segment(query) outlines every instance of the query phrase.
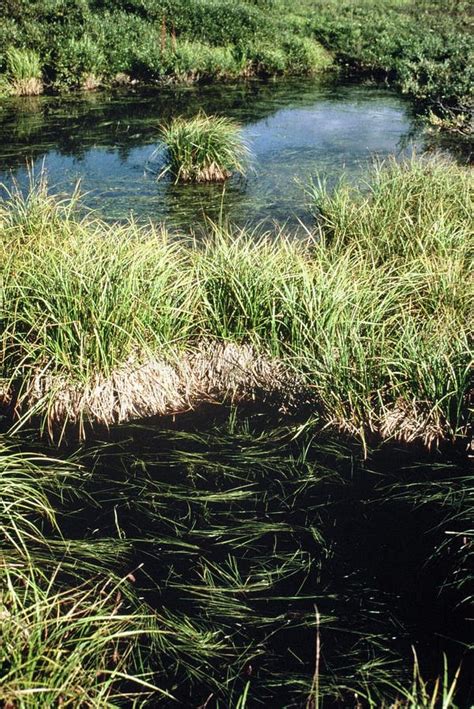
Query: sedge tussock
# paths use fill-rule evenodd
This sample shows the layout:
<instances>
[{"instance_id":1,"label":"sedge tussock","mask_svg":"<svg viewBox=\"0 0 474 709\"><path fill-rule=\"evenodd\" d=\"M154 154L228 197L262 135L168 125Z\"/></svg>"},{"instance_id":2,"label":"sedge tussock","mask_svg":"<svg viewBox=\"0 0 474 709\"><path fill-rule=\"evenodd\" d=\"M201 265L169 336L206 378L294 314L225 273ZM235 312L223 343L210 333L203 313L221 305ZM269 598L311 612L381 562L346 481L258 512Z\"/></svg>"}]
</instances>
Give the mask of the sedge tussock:
<instances>
[{"instance_id":1,"label":"sedge tussock","mask_svg":"<svg viewBox=\"0 0 474 709\"><path fill-rule=\"evenodd\" d=\"M3 404L13 397L10 409L27 418L38 415L50 429L88 421L108 424L197 408L200 402L266 401L292 411L309 404L324 420L365 439L368 433L431 445L467 434L468 398L472 380L472 316L474 293L469 275L472 264L472 175L465 169L438 159L416 159L400 164L391 162L375 167L370 183L361 189L342 183L330 194L322 182L311 190L318 222L314 233L304 242L282 232L275 236L210 226L208 237L198 244L185 238L171 239L164 228L106 224L92 215L81 219L67 200L56 203L41 184L24 197L15 192L0 207L0 372Z\"/></svg>"},{"instance_id":2,"label":"sedge tussock","mask_svg":"<svg viewBox=\"0 0 474 709\"><path fill-rule=\"evenodd\" d=\"M168 163L162 172L161 177L169 172L177 182L224 182L235 172L244 173L244 161L248 151L240 135L240 126L228 118L201 114L192 119L175 118L170 125L161 127L161 138L167 149Z\"/></svg>"},{"instance_id":3,"label":"sedge tussock","mask_svg":"<svg viewBox=\"0 0 474 709\"><path fill-rule=\"evenodd\" d=\"M22 96L35 96L43 93L43 86L41 66L41 61L39 55L33 50L10 47L6 53L7 67L12 93Z\"/></svg>"}]
</instances>

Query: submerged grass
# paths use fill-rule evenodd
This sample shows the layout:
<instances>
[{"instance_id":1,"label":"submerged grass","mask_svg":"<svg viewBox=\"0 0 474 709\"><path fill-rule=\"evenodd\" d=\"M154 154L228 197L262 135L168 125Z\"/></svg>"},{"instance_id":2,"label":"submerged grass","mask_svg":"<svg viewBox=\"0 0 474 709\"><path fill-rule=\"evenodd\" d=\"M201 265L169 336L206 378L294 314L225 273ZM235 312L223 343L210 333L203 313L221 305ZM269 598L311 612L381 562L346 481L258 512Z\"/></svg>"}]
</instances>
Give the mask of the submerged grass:
<instances>
[{"instance_id":1,"label":"submerged grass","mask_svg":"<svg viewBox=\"0 0 474 709\"><path fill-rule=\"evenodd\" d=\"M389 707L454 706L457 676L451 677L446 663L445 677L437 683L421 679L436 676L436 669L416 666L412 687L393 648L394 634L403 636L402 615L394 626L390 598L370 587L360 588L360 572L350 573L367 554L363 539L371 538L375 557L413 516L411 497L397 515L395 527L387 524L378 540L373 537L378 518L367 524L372 512L365 493L353 488L358 475L361 455L353 447L312 432L295 440L291 429L264 431L231 420L229 426L192 433L132 425L92 445L84 445L66 462L19 449L17 441L0 439L0 474L1 524L17 530L24 543L1 538L0 607L3 635L0 650L0 701L30 708L45 706L188 706L233 707L251 705L306 706ZM413 597L405 585L414 583L409 566L399 585L411 608ZM320 634L322 655L313 684L315 635ZM351 527L339 534L351 518L364 547L350 542ZM26 505L12 505L12 480ZM387 491L380 490L379 501L386 515ZM432 550L432 538L425 546L416 538L414 545Z\"/></svg>"},{"instance_id":2,"label":"submerged grass","mask_svg":"<svg viewBox=\"0 0 474 709\"><path fill-rule=\"evenodd\" d=\"M201 114L192 119L176 118L169 124L161 127L161 138L167 150L168 157L167 164L160 176L170 173L177 182L223 182L235 172L244 173L244 161L248 152L240 134L240 126L228 118Z\"/></svg>"},{"instance_id":3,"label":"submerged grass","mask_svg":"<svg viewBox=\"0 0 474 709\"><path fill-rule=\"evenodd\" d=\"M363 438L372 432L388 437L432 443L466 433L472 359L470 318L474 295L469 275L472 259L472 174L456 165L437 160L412 160L401 165L391 162L375 168L370 183L357 189L342 182L332 194L321 184L311 190L318 224L307 241L298 241L283 233L275 237L215 227L204 242L170 239L164 229L127 224L110 226L91 215L80 219L71 203L57 203L40 188L25 197L13 192L0 206L0 279L1 365L4 404L18 415L38 415L56 431L68 423L124 421L142 416L183 411L205 400L218 402L275 397L281 406L295 409L305 402L324 419Z\"/></svg>"},{"instance_id":4,"label":"submerged grass","mask_svg":"<svg viewBox=\"0 0 474 709\"><path fill-rule=\"evenodd\" d=\"M87 550L67 543L60 530L59 509L73 496L80 498L83 472L77 465L32 452L22 452L10 441L0 438L0 554L0 612L2 641L0 645L0 700L4 706L32 707L45 706L111 706L117 699L132 701L137 692L145 697L151 693L168 695L153 684L153 675L146 661L145 645L160 633L154 616L134 597L129 578L119 579L111 569L104 571L97 563L96 548L87 551L94 559L92 565L86 561Z\"/></svg>"}]
</instances>

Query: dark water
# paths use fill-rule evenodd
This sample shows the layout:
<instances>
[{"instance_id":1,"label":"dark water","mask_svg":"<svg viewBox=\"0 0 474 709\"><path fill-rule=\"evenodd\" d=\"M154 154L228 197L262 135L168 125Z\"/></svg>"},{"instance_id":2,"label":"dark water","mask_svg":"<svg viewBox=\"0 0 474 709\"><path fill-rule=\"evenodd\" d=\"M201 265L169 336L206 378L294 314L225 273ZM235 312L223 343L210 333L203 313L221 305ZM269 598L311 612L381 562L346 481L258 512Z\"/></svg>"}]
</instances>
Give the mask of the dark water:
<instances>
[{"instance_id":1,"label":"dark water","mask_svg":"<svg viewBox=\"0 0 474 709\"><path fill-rule=\"evenodd\" d=\"M375 706L394 693L393 683L410 687L414 647L423 676L428 680L442 673L444 652L449 658L450 678L462 659L465 671L460 686L459 707L468 707L474 698L469 681L468 645L473 633L468 609L469 551L462 531L472 528L473 505L469 500L468 469L463 454L448 459L387 444L372 452L366 461L359 446L341 438L312 432L294 438L294 430L269 429L267 419L231 419L223 425L201 425L195 430L162 430L149 426L130 426L109 432L102 443L90 443L80 454L82 464L93 473L92 481L73 519L67 511L70 534L98 545L109 538L132 545L119 570L123 575L133 571L136 585L145 600L176 627L182 643L160 653L161 683L185 707L201 707L210 696L208 707L234 707L248 683L248 707L304 707L311 685L315 660L315 639L318 632L322 645L320 688L325 707L353 707L368 692Z\"/></svg>"},{"instance_id":2,"label":"dark water","mask_svg":"<svg viewBox=\"0 0 474 709\"><path fill-rule=\"evenodd\" d=\"M255 82L214 86L172 87L124 93L94 93L66 98L45 97L9 100L0 103L0 181L11 183L12 176L23 186L28 183L27 159L37 176L44 167L53 189L70 192L80 178L86 204L97 209L109 219L123 219L130 215L183 227L196 226L205 214L216 221L222 213L233 222L244 224L283 222L311 224L305 191L312 180L318 175L332 183L343 171L352 177L362 177L373 158L394 154L399 157L423 148L422 132L412 115L410 104L390 91L375 87L307 80L281 82ZM194 116L200 109L232 117L243 124L243 135L252 153L250 169L245 180L235 179L228 182L223 193L223 186L175 186L169 181L156 181L160 165L151 159L158 144L158 125L176 115Z\"/></svg>"}]
</instances>

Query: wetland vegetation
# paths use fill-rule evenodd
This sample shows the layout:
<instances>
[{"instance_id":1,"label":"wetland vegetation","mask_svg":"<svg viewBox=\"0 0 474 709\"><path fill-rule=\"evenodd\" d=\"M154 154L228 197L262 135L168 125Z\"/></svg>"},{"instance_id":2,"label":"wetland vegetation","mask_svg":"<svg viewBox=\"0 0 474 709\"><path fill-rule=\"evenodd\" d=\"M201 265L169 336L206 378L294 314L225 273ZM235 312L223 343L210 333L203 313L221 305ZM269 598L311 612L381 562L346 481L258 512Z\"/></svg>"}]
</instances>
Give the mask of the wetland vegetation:
<instances>
[{"instance_id":1,"label":"wetland vegetation","mask_svg":"<svg viewBox=\"0 0 474 709\"><path fill-rule=\"evenodd\" d=\"M245 170L244 161L249 155L240 133L240 126L228 118L201 114L192 119L176 118L168 125L162 126L160 133L162 144L166 151L166 165L158 177L161 178L169 172L177 182L223 182L231 177L233 173L243 174Z\"/></svg>"},{"instance_id":2,"label":"wetland vegetation","mask_svg":"<svg viewBox=\"0 0 474 709\"><path fill-rule=\"evenodd\" d=\"M465 709L474 703L471 677L474 497L469 439L472 424L473 176L469 169L472 101L471 23L468 4L403 0L238 0L4 0L0 18L0 94L0 222L0 706L9 709L137 707L364 709ZM424 133L420 112L451 138ZM138 192L142 201L132 214L132 196Z\"/></svg>"},{"instance_id":3,"label":"wetland vegetation","mask_svg":"<svg viewBox=\"0 0 474 709\"><path fill-rule=\"evenodd\" d=\"M202 422L196 430L139 426L120 428L88 445L61 450L61 459L40 449L33 439L2 437L1 515L6 535L2 543L2 628L0 697L6 706L193 706L230 707L277 706L462 707L469 706L469 673L463 673L470 641L465 619L469 611L469 543L472 527L472 486L461 458L448 460L394 448L373 450L364 463L361 450L344 439L272 425L260 416L236 419L235 413L219 423ZM412 682L413 644L418 658Z\"/></svg>"},{"instance_id":4,"label":"wetland vegetation","mask_svg":"<svg viewBox=\"0 0 474 709\"><path fill-rule=\"evenodd\" d=\"M280 0L86 0L37 1L33 0L5 0L0 26L0 74L5 92L24 93L29 84L36 94L42 81L47 89L61 91L79 87L92 89L104 84L138 81L189 81L321 72L336 65L344 70L388 81L413 98L430 114L435 125L461 132L472 131L473 42L472 19L467 2L442 0L353 0L322 2L306 0L296 3Z\"/></svg>"},{"instance_id":5,"label":"wetland vegetation","mask_svg":"<svg viewBox=\"0 0 474 709\"><path fill-rule=\"evenodd\" d=\"M141 227L133 223L111 226L90 214L80 219L74 200L57 201L42 182L28 195L13 192L1 207L1 297L3 402L19 415L38 415L49 431L90 421L108 424L140 416L179 412L208 399L226 402L259 396L277 397L281 406L311 408L325 421L365 439L370 433L407 440L421 439L428 445L466 433L470 368L469 320L474 296L468 280L473 246L468 232L472 207L472 174L467 170L440 160L413 160L400 164L393 161L376 168L366 189L341 183L332 194L322 184L312 186L312 200L319 224L313 236L296 241L282 231L277 237L210 225L208 237L199 243L170 238L165 227Z\"/></svg>"}]
</instances>

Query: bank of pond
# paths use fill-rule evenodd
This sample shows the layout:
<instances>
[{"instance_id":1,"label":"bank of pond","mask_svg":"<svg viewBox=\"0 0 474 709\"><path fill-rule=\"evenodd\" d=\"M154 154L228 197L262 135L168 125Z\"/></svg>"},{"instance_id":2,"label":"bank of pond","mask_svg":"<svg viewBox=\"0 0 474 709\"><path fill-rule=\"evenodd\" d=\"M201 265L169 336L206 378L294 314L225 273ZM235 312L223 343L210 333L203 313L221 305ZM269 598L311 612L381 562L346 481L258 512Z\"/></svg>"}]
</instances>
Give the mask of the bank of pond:
<instances>
[{"instance_id":1,"label":"bank of pond","mask_svg":"<svg viewBox=\"0 0 474 709\"><path fill-rule=\"evenodd\" d=\"M254 400L269 401L282 410L306 410L325 423L366 440L372 435L408 441L420 440L428 447L467 435L472 355L470 340L473 293L469 275L472 261L472 173L442 159L412 159L403 163L391 161L374 169L369 187L341 183L334 192L321 183L311 188L316 229L303 240L281 230L278 236L211 224L203 240L170 235L164 226L139 226L135 221L112 225L89 213L78 213L76 198L59 199L49 194L43 180L28 194L14 189L0 207L1 247L1 407L20 426L32 418L56 440L72 428L80 437L86 424L109 424L185 411L207 401L226 403Z\"/></svg>"},{"instance_id":2,"label":"bank of pond","mask_svg":"<svg viewBox=\"0 0 474 709\"><path fill-rule=\"evenodd\" d=\"M467 2L395 0L353 0L321 2L317 0L301 0L297 3L281 0L74 0L45 5L41 0L5 0L0 19L0 95L37 95L43 92L62 93L78 89L92 91L102 86L119 85L213 82L239 78L317 75L335 71L384 81L416 101L419 110L439 128L472 135L473 70L471 61L473 46L469 6Z\"/></svg>"},{"instance_id":3,"label":"bank of pond","mask_svg":"<svg viewBox=\"0 0 474 709\"><path fill-rule=\"evenodd\" d=\"M35 156L46 154L60 172L68 149L65 115L57 136L44 110L46 128L29 122L4 160L20 173L2 187L0 206L0 608L0 700L6 708L169 706L245 709L249 707L435 707L464 709L474 701L470 682L473 494L469 440L472 409L472 172L445 155L417 156L404 144L397 157L376 162L367 173L361 140L344 179L329 172L304 184L305 206L285 223L271 204L262 224L253 212L247 225L233 223L224 192L204 201L207 207L220 203L216 218L194 219L200 184L179 184L179 168L167 182L162 162L150 160L146 179L189 202L182 219L112 218L108 209L91 211L79 187L70 195L50 187L44 174L32 175L28 185L19 162L30 130L39 139ZM229 91L231 109L278 128L258 134L263 155L275 155L285 142L294 112L274 109L280 99L259 85L254 108L248 84L237 97ZM340 127L346 147L359 128L370 90L339 86L335 104L327 93L323 113ZM377 89L380 136L383 156L407 127L398 99ZM183 182L215 176L228 180L240 216L246 213L243 187L210 163L187 169ZM69 145L74 160L97 139L94 121L81 105L77 118L90 120L90 131ZM307 84L298 113L304 127L314 123L314 86ZM282 185L307 147L303 127L284 155L294 159ZM129 106L143 105L143 129L157 99L140 95ZM151 154L159 124L135 140ZM195 95L184 92L182 111L195 115ZM267 161L264 191L274 189L272 158ZM347 154L344 149L331 153L339 168ZM399 122L391 135L384 128L395 115ZM132 134L122 146L125 154L136 138ZM124 118L132 115L118 98ZM51 155L59 139L61 156Z\"/></svg>"}]
</instances>

